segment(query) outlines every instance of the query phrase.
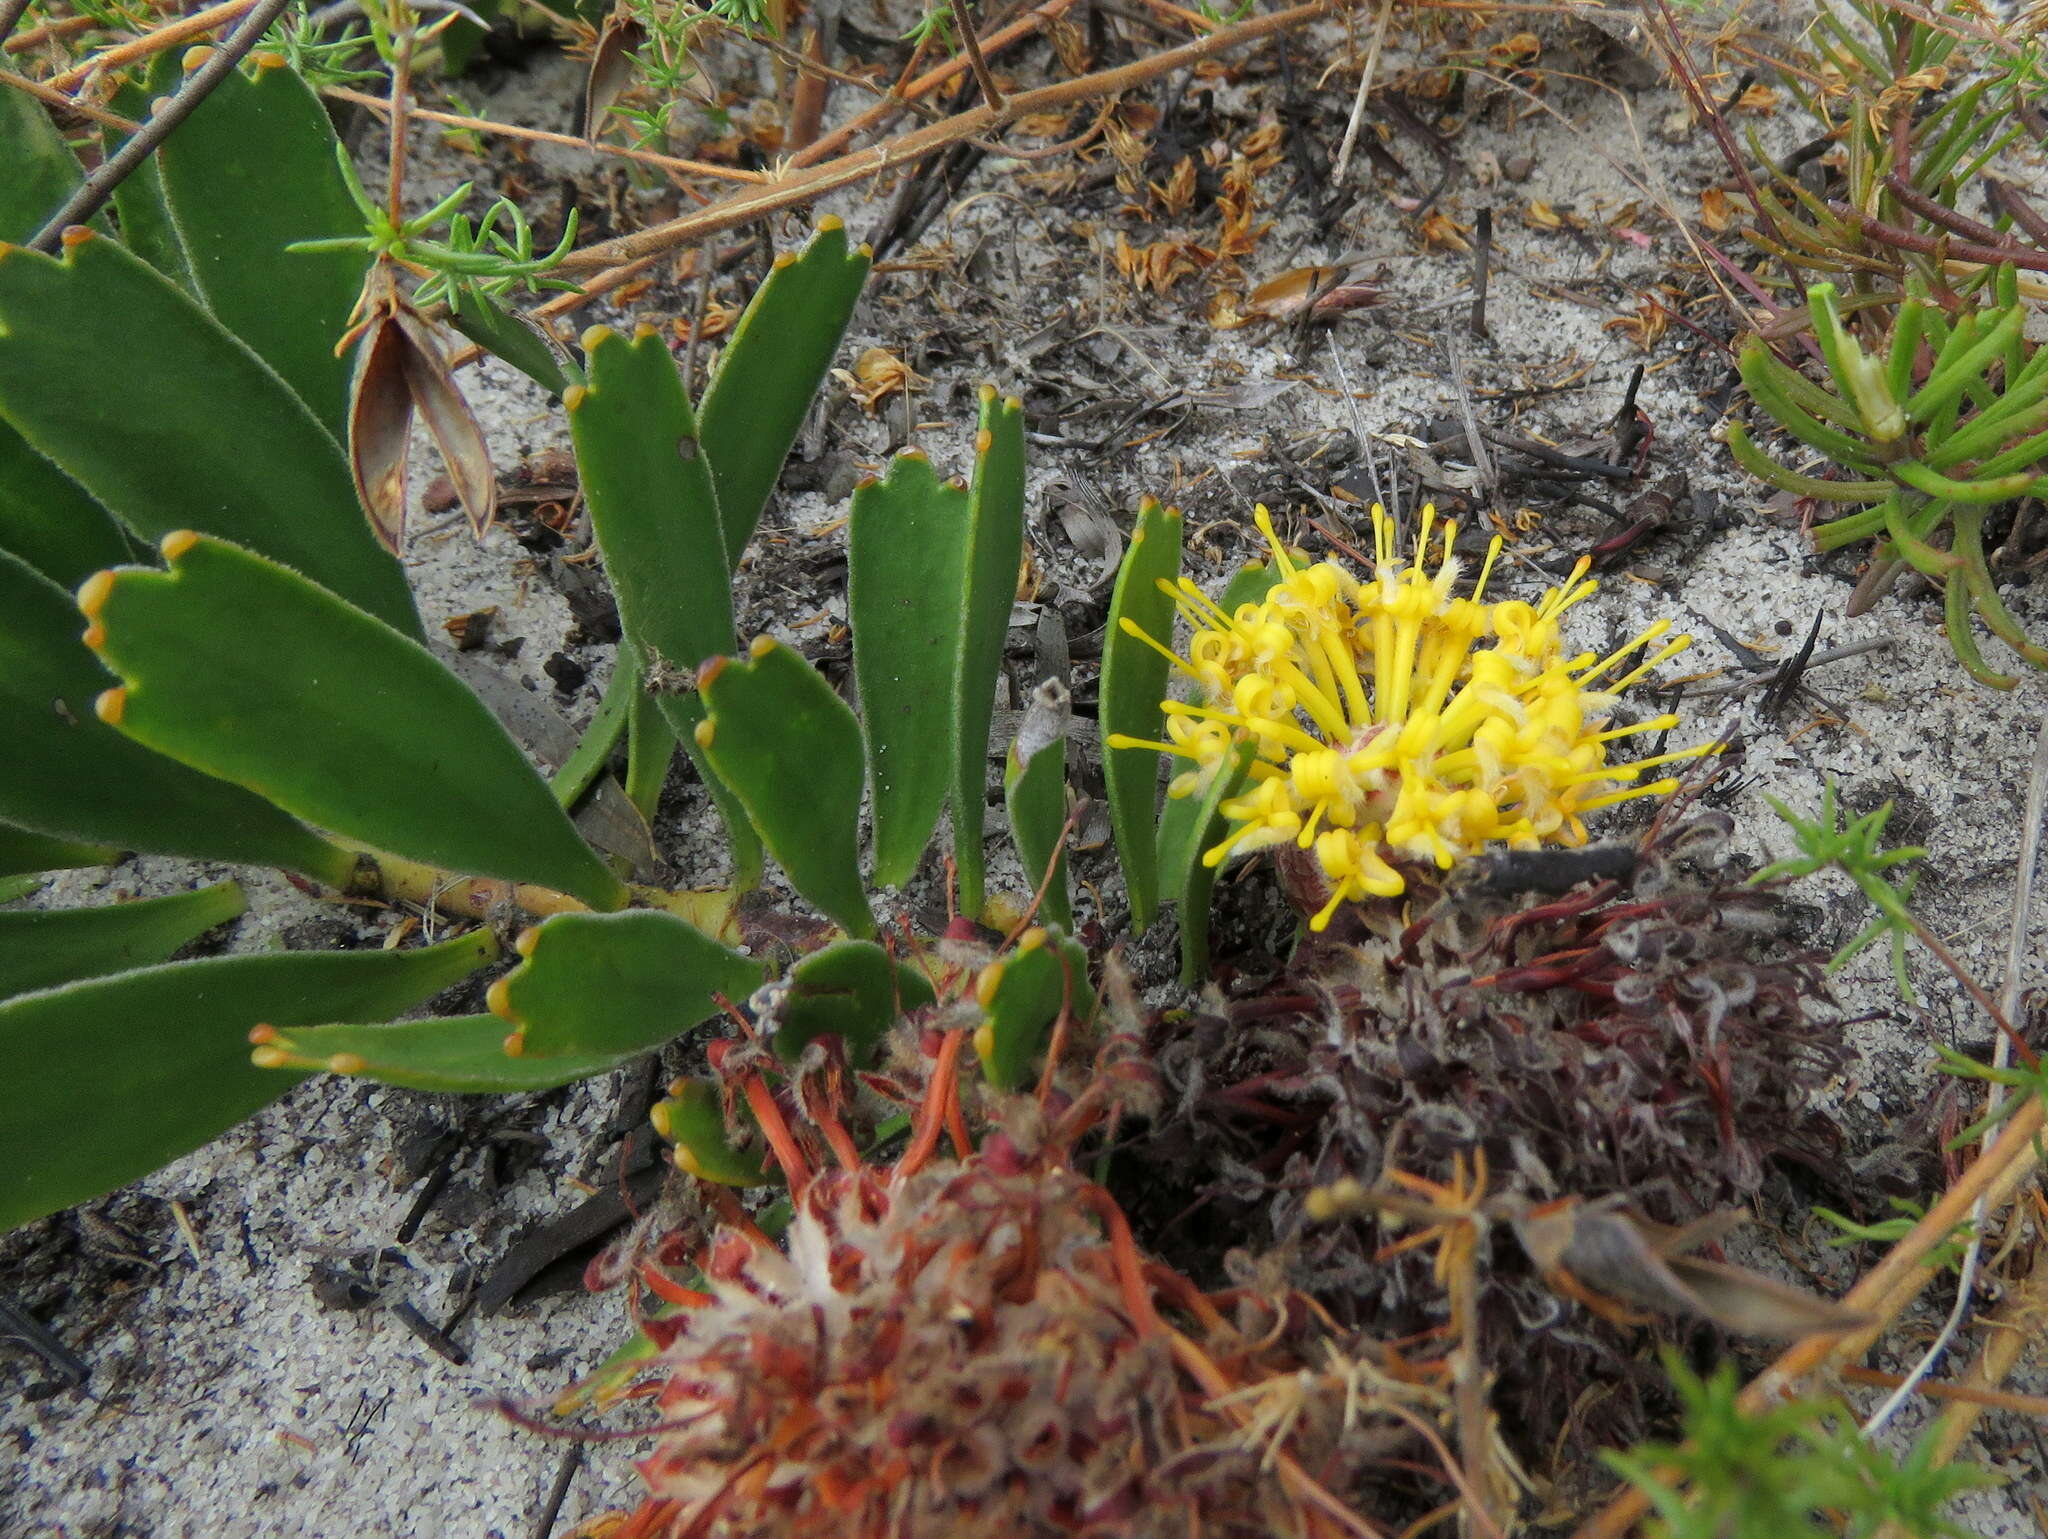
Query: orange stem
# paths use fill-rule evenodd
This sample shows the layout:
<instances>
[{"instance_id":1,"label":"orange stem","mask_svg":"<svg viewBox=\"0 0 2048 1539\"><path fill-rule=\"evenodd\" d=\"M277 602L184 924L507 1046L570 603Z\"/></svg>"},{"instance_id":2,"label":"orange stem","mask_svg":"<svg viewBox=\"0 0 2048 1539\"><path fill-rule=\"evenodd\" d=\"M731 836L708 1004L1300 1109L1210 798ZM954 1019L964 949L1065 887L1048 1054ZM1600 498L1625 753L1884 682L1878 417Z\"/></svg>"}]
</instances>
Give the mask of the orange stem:
<instances>
[{"instance_id":1,"label":"orange stem","mask_svg":"<svg viewBox=\"0 0 2048 1539\"><path fill-rule=\"evenodd\" d=\"M790 1187L792 1197L797 1197L813 1177L798 1144L771 1092L758 1073L749 1073L743 1083L748 1102Z\"/></svg>"},{"instance_id":2,"label":"orange stem","mask_svg":"<svg viewBox=\"0 0 2048 1539\"><path fill-rule=\"evenodd\" d=\"M917 1114L915 1135L896 1165L895 1174L899 1181L917 1172L932 1155L946 1121L945 1107L965 1033L965 1028L954 1028L944 1034L924 1100Z\"/></svg>"}]
</instances>

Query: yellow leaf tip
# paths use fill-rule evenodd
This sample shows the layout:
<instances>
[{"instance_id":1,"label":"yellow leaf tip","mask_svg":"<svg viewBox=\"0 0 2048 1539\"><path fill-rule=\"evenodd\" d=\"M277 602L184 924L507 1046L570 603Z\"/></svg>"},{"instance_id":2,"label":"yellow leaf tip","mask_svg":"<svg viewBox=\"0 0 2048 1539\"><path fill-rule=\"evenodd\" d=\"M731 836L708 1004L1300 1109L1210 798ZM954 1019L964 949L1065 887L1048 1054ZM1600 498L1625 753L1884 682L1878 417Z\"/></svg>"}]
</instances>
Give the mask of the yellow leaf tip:
<instances>
[{"instance_id":1,"label":"yellow leaf tip","mask_svg":"<svg viewBox=\"0 0 2048 1539\"><path fill-rule=\"evenodd\" d=\"M493 1014L511 1023L516 1024L516 1019L512 1012L509 1002L508 977L500 977L491 984L486 992L485 1001L487 1009Z\"/></svg>"},{"instance_id":2,"label":"yellow leaf tip","mask_svg":"<svg viewBox=\"0 0 2048 1539\"><path fill-rule=\"evenodd\" d=\"M580 409L587 398L589 391L585 385L571 383L563 393L563 405L568 412L573 413Z\"/></svg>"},{"instance_id":3,"label":"yellow leaf tip","mask_svg":"<svg viewBox=\"0 0 2048 1539\"><path fill-rule=\"evenodd\" d=\"M331 1055L326 1062L330 1072L343 1075L356 1075L364 1073L368 1068L368 1061L360 1054L344 1052Z\"/></svg>"},{"instance_id":4,"label":"yellow leaf tip","mask_svg":"<svg viewBox=\"0 0 2048 1539\"><path fill-rule=\"evenodd\" d=\"M278 1069L290 1066L290 1056L283 1048L265 1045L252 1049L250 1056L251 1063L256 1067L264 1069Z\"/></svg>"},{"instance_id":5,"label":"yellow leaf tip","mask_svg":"<svg viewBox=\"0 0 2048 1539\"><path fill-rule=\"evenodd\" d=\"M694 739L700 749L708 752L712 749L715 741L715 723L710 720L698 722L692 731Z\"/></svg>"},{"instance_id":6,"label":"yellow leaf tip","mask_svg":"<svg viewBox=\"0 0 2048 1539\"><path fill-rule=\"evenodd\" d=\"M984 1010L991 1009L1007 965L997 960L984 967L976 981L976 1001Z\"/></svg>"},{"instance_id":7,"label":"yellow leaf tip","mask_svg":"<svg viewBox=\"0 0 2048 1539\"><path fill-rule=\"evenodd\" d=\"M580 346L586 354L593 352L600 345L617 334L611 326L603 324L595 324L585 329L579 339Z\"/></svg>"},{"instance_id":8,"label":"yellow leaf tip","mask_svg":"<svg viewBox=\"0 0 2048 1539\"><path fill-rule=\"evenodd\" d=\"M513 949L521 958L530 959L538 945L540 937L540 926L530 926L521 930L513 944Z\"/></svg>"},{"instance_id":9,"label":"yellow leaf tip","mask_svg":"<svg viewBox=\"0 0 2048 1539\"><path fill-rule=\"evenodd\" d=\"M197 532L187 529L170 532L160 541L159 548L166 561L175 562L183 558L201 539Z\"/></svg>"},{"instance_id":10,"label":"yellow leaf tip","mask_svg":"<svg viewBox=\"0 0 2048 1539\"><path fill-rule=\"evenodd\" d=\"M87 618L96 621L114 586L115 576L111 570L101 570L86 579L77 591L76 602L79 609Z\"/></svg>"},{"instance_id":11,"label":"yellow leaf tip","mask_svg":"<svg viewBox=\"0 0 2048 1539\"><path fill-rule=\"evenodd\" d=\"M795 264L798 259L796 254L786 252L777 256L772 263L772 270L781 271Z\"/></svg>"},{"instance_id":12,"label":"yellow leaf tip","mask_svg":"<svg viewBox=\"0 0 2048 1539\"><path fill-rule=\"evenodd\" d=\"M502 1048L505 1055L514 1058L524 1057L524 1031L520 1030L507 1035L503 1041Z\"/></svg>"},{"instance_id":13,"label":"yellow leaf tip","mask_svg":"<svg viewBox=\"0 0 2048 1539\"><path fill-rule=\"evenodd\" d=\"M755 661L767 656L780 645L772 636L761 635L754 638L749 645L749 657Z\"/></svg>"},{"instance_id":14,"label":"yellow leaf tip","mask_svg":"<svg viewBox=\"0 0 2048 1539\"><path fill-rule=\"evenodd\" d=\"M835 232L844 229L844 221L840 216L833 214L822 215L817 221L816 226L817 233L824 234Z\"/></svg>"}]
</instances>

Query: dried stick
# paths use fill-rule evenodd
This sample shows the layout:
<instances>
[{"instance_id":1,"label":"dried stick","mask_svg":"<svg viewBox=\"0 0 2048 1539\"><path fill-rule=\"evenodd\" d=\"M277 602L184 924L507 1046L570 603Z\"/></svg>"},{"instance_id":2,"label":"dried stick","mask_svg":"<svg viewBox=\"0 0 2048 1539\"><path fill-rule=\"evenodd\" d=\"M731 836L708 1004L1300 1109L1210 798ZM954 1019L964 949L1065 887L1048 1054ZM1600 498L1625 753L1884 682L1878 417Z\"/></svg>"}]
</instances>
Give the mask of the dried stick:
<instances>
[{"instance_id":1,"label":"dried stick","mask_svg":"<svg viewBox=\"0 0 2048 1539\"><path fill-rule=\"evenodd\" d=\"M5 44L12 34L26 11L29 0L0 0L0 44Z\"/></svg>"},{"instance_id":2,"label":"dried stick","mask_svg":"<svg viewBox=\"0 0 2048 1539\"><path fill-rule=\"evenodd\" d=\"M571 253L559 269L564 272L601 269L669 250L777 213L837 189L917 161L966 138L987 135L991 129L1018 118L1123 91L1223 51L1289 29L1323 13L1325 6L1317 0L1252 20L1136 62L1006 98L1001 110L984 104L822 165L791 172L770 186L730 196L700 211ZM582 302L578 296L564 296L541 310L550 314Z\"/></svg>"},{"instance_id":3,"label":"dried stick","mask_svg":"<svg viewBox=\"0 0 2048 1539\"><path fill-rule=\"evenodd\" d=\"M1369 93L1374 80L1391 17L1392 0L1381 0L1375 30L1331 177L1331 186L1338 189L1342 186L1362 123Z\"/></svg>"},{"instance_id":4,"label":"dried stick","mask_svg":"<svg viewBox=\"0 0 2048 1539\"><path fill-rule=\"evenodd\" d=\"M787 165L793 169L812 166L840 152L857 137L886 120L895 111L909 106L971 68L965 55L958 55L887 96L885 100L830 132L791 157ZM1056 18L1071 6L1074 0L1051 0L978 42L985 57L1037 32L1042 22Z\"/></svg>"},{"instance_id":5,"label":"dried stick","mask_svg":"<svg viewBox=\"0 0 2048 1539\"><path fill-rule=\"evenodd\" d=\"M1003 107L1005 98L994 80L985 58L965 0L950 0L951 11L985 103L989 106L1000 111Z\"/></svg>"},{"instance_id":6,"label":"dried stick","mask_svg":"<svg viewBox=\"0 0 2048 1539\"><path fill-rule=\"evenodd\" d=\"M47 84L5 69L0 69L0 85L21 91L56 109L82 117L118 132L133 133L138 126L132 121L68 96Z\"/></svg>"},{"instance_id":7,"label":"dried stick","mask_svg":"<svg viewBox=\"0 0 2048 1539\"><path fill-rule=\"evenodd\" d=\"M248 11L255 0L227 0L204 10L172 21L139 37L92 55L53 77L50 83L54 88L69 91L95 73L115 68L151 56L233 20Z\"/></svg>"},{"instance_id":8,"label":"dried stick","mask_svg":"<svg viewBox=\"0 0 2048 1539\"><path fill-rule=\"evenodd\" d=\"M100 24L94 17L82 14L67 17L32 29L27 32L0 40L0 53L12 53L29 51L48 41L63 39L79 32L92 30Z\"/></svg>"},{"instance_id":9,"label":"dried stick","mask_svg":"<svg viewBox=\"0 0 2048 1539\"><path fill-rule=\"evenodd\" d=\"M236 29L122 147L93 173L26 245L45 254L54 254L65 228L88 221L108 200L115 190L200 104L253 47L291 0L257 0Z\"/></svg>"},{"instance_id":10,"label":"dried stick","mask_svg":"<svg viewBox=\"0 0 2048 1539\"><path fill-rule=\"evenodd\" d=\"M406 111L409 118L474 132L557 145L633 161L676 173L706 176L752 185L770 181L767 174L587 140L580 137L412 106ZM322 95L388 115L389 100L342 87L328 87Z\"/></svg>"}]
</instances>

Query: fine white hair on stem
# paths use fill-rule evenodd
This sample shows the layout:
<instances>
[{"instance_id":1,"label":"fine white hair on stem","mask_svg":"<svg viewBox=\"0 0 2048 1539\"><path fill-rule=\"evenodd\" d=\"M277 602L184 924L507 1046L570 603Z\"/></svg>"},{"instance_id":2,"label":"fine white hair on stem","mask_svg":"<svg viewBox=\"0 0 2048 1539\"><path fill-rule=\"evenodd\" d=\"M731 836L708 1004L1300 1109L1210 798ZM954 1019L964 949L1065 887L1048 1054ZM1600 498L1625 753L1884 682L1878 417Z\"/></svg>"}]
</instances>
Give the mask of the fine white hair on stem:
<instances>
[{"instance_id":1,"label":"fine white hair on stem","mask_svg":"<svg viewBox=\"0 0 2048 1539\"><path fill-rule=\"evenodd\" d=\"M2027 952L2034 873L2039 853L2044 815L2048 813L2048 715L2044 713L2033 757L2025 810L1999 1012L2011 1023L2019 1002L2021 970ZM1986 1214L1986 1200L1980 1195L1971 1211L1970 1234L1959 1270L1956 1299L1937 1336L1898 1385L1862 1426L1863 1436L1870 1437L1887 1425L1941 1360L1959 1332L1969 1312L1982 1254L1982 1227ZM1995 1039L1993 1066L2003 1070L2009 1063L2011 1038L2003 1031ZM2005 1086L1994 1081L1988 1088L1987 1114L1995 1117L2005 1097Z\"/></svg>"}]
</instances>

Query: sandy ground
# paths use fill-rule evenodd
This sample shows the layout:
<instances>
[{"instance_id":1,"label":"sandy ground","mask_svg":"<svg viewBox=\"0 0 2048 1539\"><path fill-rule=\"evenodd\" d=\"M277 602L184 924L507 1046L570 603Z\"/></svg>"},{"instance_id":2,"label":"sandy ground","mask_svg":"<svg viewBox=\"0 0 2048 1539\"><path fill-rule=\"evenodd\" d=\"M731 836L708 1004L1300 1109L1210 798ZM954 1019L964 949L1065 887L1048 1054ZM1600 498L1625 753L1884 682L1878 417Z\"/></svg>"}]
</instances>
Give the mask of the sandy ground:
<instances>
[{"instance_id":1,"label":"sandy ground","mask_svg":"<svg viewBox=\"0 0 2048 1539\"><path fill-rule=\"evenodd\" d=\"M1164 297L1132 290L1105 264L1116 204L1032 192L1030 168L985 161L898 271L877 277L844 354L885 345L931 377L916 437L941 465L962 470L975 383L1086 374L1125 400L1199 397L1145 418L1139 447L1091 448L1097 433L1034 417L1033 548L1049 579L1041 601L1083 613L1107 598L1102 561L1076 545L1058 506L1079 497L1121 514L1148 490L1187 505L1197 562L1218 573L1241 552L1251 501L1305 505L1267 446L1316 430L1414 433L1424 417L1454 414L1461 370L1488 424L1555 437L1599 427L1639 362L1650 365L1639 402L1657 426L1658 473L1681 468L1721 509L1655 536L1579 611L1575 637L1599 649L1666 615L1701 638L1682 666L1697 673L1736 661L1711 628L1780 655L1822 614L1821 646L1887 643L1813 675L1847 720L1821 720L1809 700L1765 720L1754 692L1691 703L1689 741L1738 725L1748 737L1748 786L1732 805L1740 846L1761 864L1791 849L1765 794L1810 812L1828 775L1858 811L1892 799L1896 839L1929 847L1916 905L1979 977L1996 982L2006 946L2027 762L2048 689L2038 674L2007 694L1977 688L1951 660L1928 598L1898 594L1855 621L1841 615L1850 569L1819 562L1715 441L1725 370L1683 327L1644 348L1615 328L1683 250L1654 203L1663 188L1687 211L1715 167L1702 137L1675 128L1673 96L1560 89L1518 125L1491 111L1456 142L1466 166L1533 157L1524 181L1461 180L1443 206L1461 224L1493 205L1497 243L1486 341L1464 335L1469 257L1418 251L1387 195L1413 193L1360 163L1363 197L1330 229L1295 200L1245 263L1252 280L1347 252L1384 271L1387 300L1292 354L1286 330L1211 331L1198 279ZM444 1362L385 1308L336 1312L315 1298L315 1269L343 1254L389 1244L413 1197L393 1172L407 1134L459 1115L452 1105L376 1088L314 1081L218 1142L127 1190L0 1245L0 1285L28 1301L92 1366L86 1390L64 1389L13 1347L0 1347L0 1535L524 1535L551 1484L561 1452L475 1403L482 1396L544 1394L594 1364L622 1332L618 1300L567 1295L456 1328L468 1365ZM450 1204L408 1245L397 1293L437 1321L525 1222L572 1206L612 1096L602 1084L570 1090L525 1120L533 1135L499 1181L460 1167L472 1197ZM569 607L504 532L481 545L450 527L416 537L410 556L428 623L492 603L520 655L492 665L580 725L594 706L610 648L569 640ZM1839 979L1864 1063L1834 1094L1864 1135L1923 1103L1938 1043L1983 1044L1989 1029L1933 965L1915 959L1920 1008L1904 1009L1874 953ZM502 468L566 440L558 412L501 368L487 364L469 382ZM2033 1533L2022 1490L2043 1477L2038 1441L2015 1419L1991 1417L1979 1453L2014 1484L1970 1501L1961 1521L1987 1537ZM545 58L476 99L490 114L563 127L576 91L574 68ZM234 945L311 944L334 916L280 883L259 883ZM841 409L810 487L842 480L894 447L894 421ZM630 1446L595 1445L569 1491L560 1527L631 1498ZM142 861L52 884L60 902L186 883L201 874L172 862ZM766 625L844 611L837 572L815 588L751 594L749 610ZM1838 945L1868 917L1842 886L1807 890L1816 946ZM1556 566L1606 528L1583 510L1528 535L1529 554ZM805 549L836 503L806 490L770 512L780 539ZM1205 82L1242 130L1273 83L1270 49L1249 80ZM1314 102L1317 141L1332 151L1356 75L1339 72ZM2048 591L2037 579L2006 594L2024 624L2048 634ZM591 667L589 683L565 697L540 666L562 650ZM1599 238L1580 240L1522 217L1534 202L1581 220ZM883 205L858 192L829 205L862 233ZM444 157L415 187L423 199L475 170ZM2037 907L2025 982L2041 986L2048 913ZM688 295L669 288L638 303L656 321L687 311ZM1578 386L1510 409L1488 393L1545 384ZM546 150L537 164L552 175L587 172L579 155ZM1647 243L1604 232L1628 200ZM1432 161L1412 140L1391 145L1426 182ZM1336 57L1339 35L1326 29L1296 59ZM1033 338L1071 304L1056 351ZM793 222L774 230L778 250L802 237Z\"/></svg>"}]
</instances>

